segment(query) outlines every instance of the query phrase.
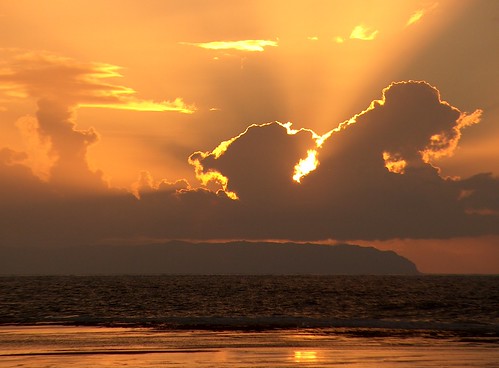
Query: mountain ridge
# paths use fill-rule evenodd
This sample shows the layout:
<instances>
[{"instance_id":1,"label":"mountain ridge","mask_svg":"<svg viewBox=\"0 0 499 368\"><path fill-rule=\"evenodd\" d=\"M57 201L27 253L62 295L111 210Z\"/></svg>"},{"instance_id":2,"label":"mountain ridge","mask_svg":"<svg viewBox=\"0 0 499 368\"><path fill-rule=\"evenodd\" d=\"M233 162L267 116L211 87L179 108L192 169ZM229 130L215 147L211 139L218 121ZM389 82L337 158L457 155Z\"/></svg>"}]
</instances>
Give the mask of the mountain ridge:
<instances>
[{"instance_id":1,"label":"mountain ridge","mask_svg":"<svg viewBox=\"0 0 499 368\"><path fill-rule=\"evenodd\" d=\"M376 248L343 243L334 245L326 245L314 243L232 241L223 243L195 242L173 240L165 242L136 245L99 245L52 248L0 247L0 274L19 275L34 274L38 275L85 274L206 274L289 275L296 274L331 275L415 275L420 273L414 263L392 251L383 251Z\"/></svg>"}]
</instances>

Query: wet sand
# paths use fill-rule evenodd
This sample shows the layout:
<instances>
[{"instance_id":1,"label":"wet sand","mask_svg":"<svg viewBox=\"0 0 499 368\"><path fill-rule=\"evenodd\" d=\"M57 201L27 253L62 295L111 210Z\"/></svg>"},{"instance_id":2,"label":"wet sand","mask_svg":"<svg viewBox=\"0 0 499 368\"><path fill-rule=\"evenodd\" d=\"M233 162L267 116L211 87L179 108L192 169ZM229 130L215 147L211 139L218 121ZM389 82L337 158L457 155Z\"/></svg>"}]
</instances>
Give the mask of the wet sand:
<instances>
[{"instance_id":1,"label":"wet sand","mask_svg":"<svg viewBox=\"0 0 499 368\"><path fill-rule=\"evenodd\" d=\"M148 329L47 326L25 327L0 326L0 368L23 367L29 368L70 367L76 368L91 367L132 367L136 368L177 367L325 367L335 366L360 368L389 367L496 367L499 360L498 342L465 341L445 339L384 337L352 337L313 330L280 330L264 332L212 331L164 331Z\"/></svg>"}]
</instances>

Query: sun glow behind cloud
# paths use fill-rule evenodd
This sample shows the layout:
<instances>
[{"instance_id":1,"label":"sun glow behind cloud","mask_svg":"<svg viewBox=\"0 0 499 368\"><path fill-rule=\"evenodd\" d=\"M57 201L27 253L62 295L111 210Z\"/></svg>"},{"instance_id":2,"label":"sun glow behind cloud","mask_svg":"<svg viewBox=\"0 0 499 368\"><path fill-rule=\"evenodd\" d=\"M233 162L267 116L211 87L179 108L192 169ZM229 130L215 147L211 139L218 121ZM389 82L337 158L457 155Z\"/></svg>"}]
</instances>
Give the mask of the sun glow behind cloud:
<instances>
[{"instance_id":1,"label":"sun glow behind cloud","mask_svg":"<svg viewBox=\"0 0 499 368\"><path fill-rule=\"evenodd\" d=\"M217 160L229 150L231 145L239 139L243 138L251 129L255 129L268 127L274 124L285 129L287 135L295 135L299 133L307 132L312 137L312 141L315 147L307 150L307 154L305 158L300 159L293 169L293 174L290 178L290 181L294 181L300 183L302 178L316 169L319 165L318 154L318 150L327 138L329 138L334 131L330 131L321 136L317 134L312 130L303 128L299 129L292 129L292 123L271 122L262 124L253 124L248 127L240 134L227 140L223 141L215 148L211 151L203 152L199 151L194 153L189 157L188 161L194 168L196 177L205 187L210 183L218 183L226 194L231 199L240 199L236 192L229 190L229 178L217 170L209 169L205 169L201 161L210 157Z\"/></svg>"},{"instance_id":2,"label":"sun glow behind cloud","mask_svg":"<svg viewBox=\"0 0 499 368\"><path fill-rule=\"evenodd\" d=\"M295 165L294 170L293 180L300 183L302 178L307 175L311 172L316 169L319 164L317 157L317 153L318 154L316 150L307 150L307 156L305 159L301 159L297 165Z\"/></svg>"}]
</instances>

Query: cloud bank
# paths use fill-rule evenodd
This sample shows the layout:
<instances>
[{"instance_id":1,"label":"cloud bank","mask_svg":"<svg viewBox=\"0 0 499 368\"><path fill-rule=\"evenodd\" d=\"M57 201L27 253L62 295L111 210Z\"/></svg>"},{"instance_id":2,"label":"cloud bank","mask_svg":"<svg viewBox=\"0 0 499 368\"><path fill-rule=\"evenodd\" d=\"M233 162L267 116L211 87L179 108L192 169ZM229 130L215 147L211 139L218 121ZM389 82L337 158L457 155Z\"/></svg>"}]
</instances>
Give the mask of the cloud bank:
<instances>
[{"instance_id":1,"label":"cloud bank","mask_svg":"<svg viewBox=\"0 0 499 368\"><path fill-rule=\"evenodd\" d=\"M41 180L25 165L26 153L3 149L0 153L0 192L4 201L0 218L0 245L43 244L79 244L133 241L148 239L205 239L376 240L399 238L446 238L499 233L499 180L486 172L465 179L444 177L437 166L439 157L452 155L465 128L479 121L481 110L466 114L442 100L437 89L424 82L401 82L392 84L383 91L380 100L373 101L363 112L338 125L332 125L330 131L321 136L308 129L292 130L291 124L271 123L252 125L239 135L224 141L213 150L194 152L189 159L200 183L156 181L146 173L141 174L132 194L102 186L101 174L90 170L85 164L86 148L97 140L95 131L77 131L71 123L71 115L63 108L40 99L37 119L39 135L52 138L49 155L57 156L48 181ZM84 193L64 190L64 182L69 176L89 187L93 185L101 189ZM304 168L297 179L298 168Z\"/></svg>"},{"instance_id":2,"label":"cloud bank","mask_svg":"<svg viewBox=\"0 0 499 368\"><path fill-rule=\"evenodd\" d=\"M117 66L100 63L86 63L44 52L15 53L9 52L5 61L0 66L0 95L7 99L33 99L37 102L38 110L35 116L22 117L17 123L28 145L25 162L38 177L48 181L59 190L74 192L105 191L108 185L104 180L102 172L90 169L87 160L87 148L100 139L95 129L81 130L77 128L74 116L77 108L88 107L120 109L143 111L172 111L189 114L195 112L195 106L185 104L180 97L172 101L155 102L136 98L134 89L109 82L111 78L122 77Z\"/></svg>"}]
</instances>

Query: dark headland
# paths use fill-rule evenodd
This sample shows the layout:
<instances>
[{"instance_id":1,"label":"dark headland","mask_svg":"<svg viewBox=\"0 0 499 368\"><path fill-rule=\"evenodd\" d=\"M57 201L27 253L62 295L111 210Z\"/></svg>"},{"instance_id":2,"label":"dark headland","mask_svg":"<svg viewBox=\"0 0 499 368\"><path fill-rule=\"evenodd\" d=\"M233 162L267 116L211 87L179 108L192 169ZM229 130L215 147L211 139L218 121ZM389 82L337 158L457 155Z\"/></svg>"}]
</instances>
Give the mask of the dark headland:
<instances>
[{"instance_id":1,"label":"dark headland","mask_svg":"<svg viewBox=\"0 0 499 368\"><path fill-rule=\"evenodd\" d=\"M289 274L342 275L414 275L419 273L415 264L392 251L381 251L375 248L346 244L332 245L260 242L194 243L179 241L170 241L159 244L133 245L109 245L68 247L62 248L42 248L0 247L0 274L7 275L80 274L84 275L101 274L245 274L259 275L266 274L284 275Z\"/></svg>"}]
</instances>

